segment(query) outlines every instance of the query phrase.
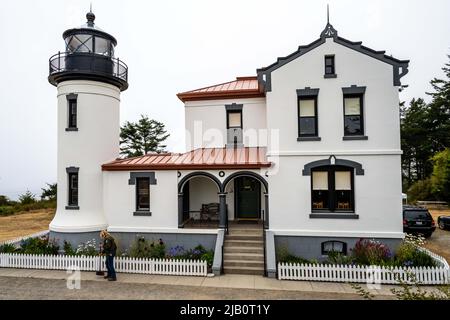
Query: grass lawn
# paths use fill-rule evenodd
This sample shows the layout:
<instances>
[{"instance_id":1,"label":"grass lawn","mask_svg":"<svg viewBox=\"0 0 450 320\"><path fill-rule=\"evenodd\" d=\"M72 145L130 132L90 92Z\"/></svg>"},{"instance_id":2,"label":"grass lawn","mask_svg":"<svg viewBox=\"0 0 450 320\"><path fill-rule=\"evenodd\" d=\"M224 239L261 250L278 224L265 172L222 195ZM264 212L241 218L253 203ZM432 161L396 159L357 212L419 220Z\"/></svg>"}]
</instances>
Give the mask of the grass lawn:
<instances>
[{"instance_id":1,"label":"grass lawn","mask_svg":"<svg viewBox=\"0 0 450 320\"><path fill-rule=\"evenodd\" d=\"M7 216L0 216L0 242L3 241L8 240L38 232L48 229L49 224L53 218L55 213L55 209L44 209L40 210L36 210L27 212L18 213L13 215Z\"/></svg>"}]
</instances>

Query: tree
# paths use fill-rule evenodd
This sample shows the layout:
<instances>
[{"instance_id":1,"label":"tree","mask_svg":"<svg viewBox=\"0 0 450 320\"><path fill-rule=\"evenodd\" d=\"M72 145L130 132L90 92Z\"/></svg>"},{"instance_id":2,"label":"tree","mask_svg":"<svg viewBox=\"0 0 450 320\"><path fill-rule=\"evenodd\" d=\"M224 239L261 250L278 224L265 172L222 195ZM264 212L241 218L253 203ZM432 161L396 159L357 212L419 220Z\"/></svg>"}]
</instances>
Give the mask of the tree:
<instances>
[{"instance_id":1,"label":"tree","mask_svg":"<svg viewBox=\"0 0 450 320\"><path fill-rule=\"evenodd\" d=\"M120 138L121 154L128 158L129 157L141 156L150 152L158 152L156 153L164 152L166 147L167 146L162 143L170 136L165 129L165 125L162 123L152 119L149 119L148 116L141 115L141 119L136 123L127 121L121 128Z\"/></svg>"},{"instance_id":2,"label":"tree","mask_svg":"<svg viewBox=\"0 0 450 320\"><path fill-rule=\"evenodd\" d=\"M450 198L450 149L448 148L434 155L433 160L433 172L431 178L431 190L432 192L438 200L448 201Z\"/></svg>"},{"instance_id":3,"label":"tree","mask_svg":"<svg viewBox=\"0 0 450 320\"><path fill-rule=\"evenodd\" d=\"M4 195L0 195L0 206L5 206L10 204L10 199L6 196Z\"/></svg>"},{"instance_id":4,"label":"tree","mask_svg":"<svg viewBox=\"0 0 450 320\"><path fill-rule=\"evenodd\" d=\"M35 195L33 194L28 190L23 194L19 196L19 200L21 204L28 204L35 203L36 201Z\"/></svg>"},{"instance_id":5,"label":"tree","mask_svg":"<svg viewBox=\"0 0 450 320\"><path fill-rule=\"evenodd\" d=\"M448 63L441 69L445 72L446 79L440 79L434 78L430 82L434 90L432 93L426 93L432 97L432 101L428 104L422 99L413 99L408 107L401 106L401 140L403 153L402 162L404 181L404 189L408 188L415 182L419 180L424 180L430 176L434 170L432 158L435 154L442 151L450 146L450 63Z\"/></svg>"},{"instance_id":6,"label":"tree","mask_svg":"<svg viewBox=\"0 0 450 320\"><path fill-rule=\"evenodd\" d=\"M42 192L40 198L41 196L41 200L47 200L45 199L52 200L56 200L57 194L57 183L53 183L53 184L46 183L47 187L45 188L41 188Z\"/></svg>"}]
</instances>

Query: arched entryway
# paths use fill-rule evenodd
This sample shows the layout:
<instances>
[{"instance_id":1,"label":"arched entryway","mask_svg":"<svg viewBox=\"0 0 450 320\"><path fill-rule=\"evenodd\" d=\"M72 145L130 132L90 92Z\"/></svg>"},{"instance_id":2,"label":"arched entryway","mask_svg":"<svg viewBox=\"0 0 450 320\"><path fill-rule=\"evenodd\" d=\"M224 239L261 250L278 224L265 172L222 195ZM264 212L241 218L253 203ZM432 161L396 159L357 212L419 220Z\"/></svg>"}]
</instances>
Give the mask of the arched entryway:
<instances>
[{"instance_id":1,"label":"arched entryway","mask_svg":"<svg viewBox=\"0 0 450 320\"><path fill-rule=\"evenodd\" d=\"M231 220L238 221L262 221L265 228L268 228L269 219L268 218L268 185L266 180L257 173L249 171L240 171L229 175L223 182L223 188L224 192L227 196L227 204L231 207L230 214Z\"/></svg>"},{"instance_id":2,"label":"arched entryway","mask_svg":"<svg viewBox=\"0 0 450 320\"><path fill-rule=\"evenodd\" d=\"M178 224L180 228L185 227L189 222L191 226L199 227L218 226L220 215L220 200L222 192L222 184L218 178L207 172L192 172L181 179L178 184ZM205 222L206 219L207 224L199 222Z\"/></svg>"}]
</instances>

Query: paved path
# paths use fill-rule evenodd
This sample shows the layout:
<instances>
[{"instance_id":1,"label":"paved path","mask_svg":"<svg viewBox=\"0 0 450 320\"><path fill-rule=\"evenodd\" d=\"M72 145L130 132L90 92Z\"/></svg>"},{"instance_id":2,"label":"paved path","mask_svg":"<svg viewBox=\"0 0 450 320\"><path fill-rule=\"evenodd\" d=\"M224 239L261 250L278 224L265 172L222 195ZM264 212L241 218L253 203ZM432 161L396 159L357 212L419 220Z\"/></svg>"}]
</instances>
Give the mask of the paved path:
<instances>
[{"instance_id":1,"label":"paved path","mask_svg":"<svg viewBox=\"0 0 450 320\"><path fill-rule=\"evenodd\" d=\"M118 282L109 282L91 272L81 272L80 290L67 290L67 281L68 275L65 271L43 270L15 269L0 268L0 299L123 299L359 299L360 297L350 285L346 284L303 281L290 281L271 279L258 276L236 275L225 275L214 277L168 276L152 275L118 274ZM395 299L390 290L391 286L384 285L378 290L370 290L379 299Z\"/></svg>"}]
</instances>

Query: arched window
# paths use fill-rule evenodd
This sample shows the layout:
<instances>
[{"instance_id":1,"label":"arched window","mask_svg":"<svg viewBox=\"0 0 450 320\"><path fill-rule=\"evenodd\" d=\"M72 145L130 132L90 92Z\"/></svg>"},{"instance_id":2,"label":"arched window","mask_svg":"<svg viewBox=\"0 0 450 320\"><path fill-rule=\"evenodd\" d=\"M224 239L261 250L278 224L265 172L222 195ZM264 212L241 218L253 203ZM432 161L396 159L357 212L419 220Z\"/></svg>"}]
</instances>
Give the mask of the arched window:
<instances>
[{"instance_id":1,"label":"arched window","mask_svg":"<svg viewBox=\"0 0 450 320\"><path fill-rule=\"evenodd\" d=\"M311 169L311 198L312 212L354 212L354 168L350 167L335 165L331 165L329 166L322 166Z\"/></svg>"},{"instance_id":2,"label":"arched window","mask_svg":"<svg viewBox=\"0 0 450 320\"><path fill-rule=\"evenodd\" d=\"M321 247L322 255L327 255L331 252L335 252L338 253L345 255L347 254L347 245L345 242L339 241L325 241L327 242L322 242Z\"/></svg>"}]
</instances>

